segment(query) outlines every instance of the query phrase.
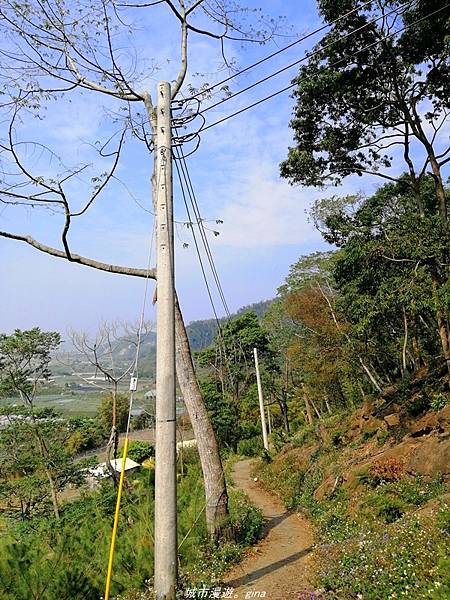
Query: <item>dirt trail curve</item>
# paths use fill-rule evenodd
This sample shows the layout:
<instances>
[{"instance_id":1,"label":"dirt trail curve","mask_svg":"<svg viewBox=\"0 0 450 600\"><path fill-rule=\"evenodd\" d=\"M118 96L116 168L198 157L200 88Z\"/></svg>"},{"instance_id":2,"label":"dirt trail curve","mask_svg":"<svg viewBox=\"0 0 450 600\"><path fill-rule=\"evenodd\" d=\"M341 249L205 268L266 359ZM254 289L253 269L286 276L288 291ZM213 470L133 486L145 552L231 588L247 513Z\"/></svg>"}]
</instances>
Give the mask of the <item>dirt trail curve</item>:
<instances>
[{"instance_id":1,"label":"dirt trail curve","mask_svg":"<svg viewBox=\"0 0 450 600\"><path fill-rule=\"evenodd\" d=\"M232 476L235 486L243 490L252 502L261 509L265 518L264 537L242 562L230 571L225 578L226 585L234 588L234 598L252 600L259 598L270 600L296 600L305 597L302 592L308 590L308 571L310 567L310 557L312 542L311 528L307 520L300 515L287 511L279 500L263 489L253 478L251 472L251 459L235 463Z\"/></svg>"}]
</instances>

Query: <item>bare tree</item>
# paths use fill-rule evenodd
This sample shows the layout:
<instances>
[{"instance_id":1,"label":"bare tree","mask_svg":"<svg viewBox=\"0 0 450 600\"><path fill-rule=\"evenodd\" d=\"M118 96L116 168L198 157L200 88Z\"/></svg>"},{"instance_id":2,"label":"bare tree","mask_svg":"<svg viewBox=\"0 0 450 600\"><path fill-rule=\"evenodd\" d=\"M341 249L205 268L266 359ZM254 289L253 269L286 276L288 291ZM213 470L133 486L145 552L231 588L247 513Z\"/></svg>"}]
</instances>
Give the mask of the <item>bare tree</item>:
<instances>
[{"instance_id":1,"label":"bare tree","mask_svg":"<svg viewBox=\"0 0 450 600\"><path fill-rule=\"evenodd\" d=\"M95 335L91 336L84 332L69 331L68 335L75 349L95 370L95 374L99 373L103 376L104 382L93 381L84 377L81 373L76 374L79 378L100 389L111 394L112 402L111 429L109 440L107 446L107 466L116 483L118 482L117 471L112 467L111 460L112 456L116 459L119 440L119 433L117 409L117 404L120 384L129 376L137 376L137 369L139 337L148 334L152 329L152 323L144 322L142 328L138 325L134 326L118 322L108 323L104 322L99 327ZM122 349L131 349L132 351L125 361L118 363L117 358L118 352Z\"/></svg>"},{"instance_id":2,"label":"bare tree","mask_svg":"<svg viewBox=\"0 0 450 600\"><path fill-rule=\"evenodd\" d=\"M229 69L232 65L226 54L226 44L247 42L264 43L276 35L279 22L265 19L260 12L241 6L233 0L83 0L74 4L64 0L28 0L18 3L13 0L4 0L0 9L0 30L3 45L0 49L0 74L2 119L6 133L0 144L0 200L3 204L46 209L61 216L61 248L49 245L28 235L0 230L0 236L25 243L44 253L107 272L156 279L156 270L115 265L77 254L70 248L69 235L75 223L88 213L107 188L118 181L117 173L126 142L139 141L150 154L154 149L155 103L147 85L156 67L139 60L129 43L149 11L172 18L178 36L179 54L178 72L172 84L171 95L173 100L180 94L185 83L188 66L188 37L203 36L218 41L224 65ZM32 113L45 120L45 108L54 99L64 108L73 94L95 94L103 98L108 123L106 139L90 147L89 151L102 166L101 172L93 170L89 163L68 167L60 156L46 144L20 136L21 126ZM196 379L182 314L177 301L176 310L176 357L178 379L197 441L204 478L207 501L206 517L210 535L216 536L227 510L227 493L217 442ZM153 191L156 187L157 175L153 166Z\"/></svg>"}]
</instances>

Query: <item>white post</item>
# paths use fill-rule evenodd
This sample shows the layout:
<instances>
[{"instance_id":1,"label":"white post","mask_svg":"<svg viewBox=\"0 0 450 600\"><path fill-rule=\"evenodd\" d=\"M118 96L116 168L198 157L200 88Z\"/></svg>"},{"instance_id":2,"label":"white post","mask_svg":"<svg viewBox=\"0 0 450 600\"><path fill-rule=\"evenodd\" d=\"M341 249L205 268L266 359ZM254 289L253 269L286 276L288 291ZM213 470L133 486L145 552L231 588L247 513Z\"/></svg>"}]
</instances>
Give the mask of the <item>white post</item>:
<instances>
[{"instance_id":1,"label":"white post","mask_svg":"<svg viewBox=\"0 0 450 600\"><path fill-rule=\"evenodd\" d=\"M258 358L257 350L258 349L254 348L254 356L257 381L258 392L260 411L262 429L264 449L268 451L269 449L268 439L266 426L264 406L260 376Z\"/></svg>"},{"instance_id":2,"label":"white post","mask_svg":"<svg viewBox=\"0 0 450 600\"><path fill-rule=\"evenodd\" d=\"M156 208L157 228L157 354L156 377L156 420L155 443L155 497L154 586L157 600L175 600L177 577L177 522L176 499L176 417L174 279L173 209L172 186L172 175L170 89L170 83L160 82L157 89L156 183L157 189L157 204Z\"/></svg>"}]
</instances>

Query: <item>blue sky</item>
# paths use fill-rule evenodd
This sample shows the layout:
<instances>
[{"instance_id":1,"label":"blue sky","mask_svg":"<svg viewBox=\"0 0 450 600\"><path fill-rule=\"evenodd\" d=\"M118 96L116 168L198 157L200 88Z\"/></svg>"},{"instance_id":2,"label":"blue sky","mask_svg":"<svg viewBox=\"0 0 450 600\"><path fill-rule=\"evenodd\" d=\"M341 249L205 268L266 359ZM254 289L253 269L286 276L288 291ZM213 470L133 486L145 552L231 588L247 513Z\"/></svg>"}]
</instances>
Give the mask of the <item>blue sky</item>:
<instances>
[{"instance_id":1,"label":"blue sky","mask_svg":"<svg viewBox=\"0 0 450 600\"><path fill-rule=\"evenodd\" d=\"M210 235L210 242L229 307L233 311L244 305L274 296L292 264L299 256L326 247L308 220L305 211L318 196L360 191L361 178L348 179L341 190L318 190L290 186L278 176L278 165L285 155L292 136L288 127L293 101L287 92L204 133L199 150L187 160L203 217L212 221L212 228L220 230L220 236ZM107 274L50 257L20 243L0 238L0 277L3 285L0 331L36 326L63 332L70 328L92 331L104 320L136 321L141 307L144 283L129 277ZM146 266L153 222L150 206L151 158L137 142L128 142L117 174L123 183L114 183L86 215L73 224L70 237L72 251L108 262L139 267ZM25 120L18 134L24 139L38 139L54 148L69 165L92 160L92 173L104 168L89 145L108 136L111 127L104 112L114 107L102 96L86 93L73 96L70 103L63 101L49 104L43 120ZM145 83L153 93L158 80L174 78L177 70L178 32L176 21L156 6L129 42L140 62L158 67ZM186 321L211 317L212 313L189 230L179 223L176 227L176 284ZM42 211L11 207L0 212L0 228L35 237L45 243L60 247L61 216ZM259 0L249 4L262 7L269 16L285 15L292 28L291 34L301 36L321 24L313 0ZM219 48L214 40L191 35L188 80L196 85L203 80L194 73L208 73L207 82L214 82L227 74L214 75L221 61ZM206 114L210 123L289 84L296 72L294 68ZM231 90L237 90L299 58L317 41L317 37L295 47L231 82ZM266 45L228 46L228 54L241 69L295 39L282 37ZM53 162L29 152L28 163L48 174L56 168ZM82 183L68 187L74 203L81 205L84 189ZM182 223L187 218L177 189L175 199L175 218ZM380 182L367 178L364 182L364 191L371 193ZM147 317L154 320L154 309L149 306ZM214 225L216 219L222 220L224 224ZM218 312L224 314L219 301Z\"/></svg>"}]
</instances>

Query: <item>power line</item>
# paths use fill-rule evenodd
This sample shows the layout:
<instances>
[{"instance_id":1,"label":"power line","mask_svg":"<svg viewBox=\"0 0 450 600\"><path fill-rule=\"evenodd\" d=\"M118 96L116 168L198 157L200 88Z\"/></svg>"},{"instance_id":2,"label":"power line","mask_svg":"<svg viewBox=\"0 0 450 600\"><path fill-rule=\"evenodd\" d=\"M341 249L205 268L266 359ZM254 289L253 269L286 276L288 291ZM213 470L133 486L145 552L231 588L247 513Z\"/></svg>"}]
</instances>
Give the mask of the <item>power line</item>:
<instances>
[{"instance_id":1,"label":"power line","mask_svg":"<svg viewBox=\"0 0 450 600\"><path fill-rule=\"evenodd\" d=\"M176 148L177 157L181 167L181 171L186 185L187 191L196 220L205 251L217 289L227 317L229 317L230 313L226 299L211 250L206 232L203 223L196 196L185 158L182 150ZM178 164L175 160L177 169L178 171Z\"/></svg>"},{"instance_id":2,"label":"power line","mask_svg":"<svg viewBox=\"0 0 450 600\"><path fill-rule=\"evenodd\" d=\"M182 151L177 148L176 150L178 158L180 162L184 180L187 186L188 192L193 210L195 215L205 250L212 273L223 305L227 316L226 319L229 324L231 321L231 316L220 279L204 227L203 222L190 175L185 156ZM218 322L218 334L221 345L219 345L219 351L224 353L225 363L228 370L231 382L234 383L234 377L229 365L229 359L225 342L220 322ZM247 362L245 352L239 339L237 341L239 347L238 349L242 355L246 364ZM234 351L236 360L236 340L234 340Z\"/></svg>"},{"instance_id":3,"label":"power line","mask_svg":"<svg viewBox=\"0 0 450 600\"><path fill-rule=\"evenodd\" d=\"M204 228L197 201L196 200L191 178L189 174L185 157L180 149L175 146L176 159L175 164L182 195L193 237L196 250L205 284L214 315L217 325L217 333L219 341L218 347L221 359L227 370L232 384L234 383L234 378L230 366L230 362L222 330L221 322L218 316L201 254L190 211L187 200L188 194L197 223L209 264L217 287L229 321L231 315L229 311L218 274ZM187 189L187 196L186 194L185 185Z\"/></svg>"},{"instance_id":4,"label":"power line","mask_svg":"<svg viewBox=\"0 0 450 600\"><path fill-rule=\"evenodd\" d=\"M185 103L193 99L195 99L200 95L207 93L219 86L244 73L291 48L328 28L356 12L372 4L372 0L370 0L360 6L355 8L334 20L301 37L290 44L278 50L237 72L231 75L219 82L187 98L180 101L180 102Z\"/></svg>"},{"instance_id":5,"label":"power line","mask_svg":"<svg viewBox=\"0 0 450 600\"><path fill-rule=\"evenodd\" d=\"M350 56L344 57L327 66L329 68L334 67L348 59L354 57L364 51L369 49L383 41L388 39L416 25L422 21L436 14L449 7L450 5L448 4L436 10L408 25L406 25L400 29L391 33L368 45L356 51ZM280 90L277 91L239 110L200 129L198 133L203 132L213 127L258 105L296 86L298 82L294 82Z\"/></svg>"},{"instance_id":6,"label":"power line","mask_svg":"<svg viewBox=\"0 0 450 600\"><path fill-rule=\"evenodd\" d=\"M177 160L175 160L175 165L185 208L187 213L189 226L191 227L194 243L199 261L205 284L210 301L213 311L215 319L219 328L220 328L220 321L216 309L211 290L206 273L194 228L194 223L191 218L191 215L187 200L186 194ZM175 148L178 160L181 160L178 148Z\"/></svg>"},{"instance_id":7,"label":"power line","mask_svg":"<svg viewBox=\"0 0 450 600\"><path fill-rule=\"evenodd\" d=\"M224 103L261 84L282 73L322 52L324 50L348 38L365 29L374 23L391 15L401 9L406 8L412 4L413 0L409 0L409 1L385 14L379 16L352 31L325 45L318 50L308 53L303 57L278 70L240 90L207 107L203 110L198 112L199 115L202 115L208 111L217 107Z\"/></svg>"}]
</instances>

